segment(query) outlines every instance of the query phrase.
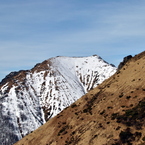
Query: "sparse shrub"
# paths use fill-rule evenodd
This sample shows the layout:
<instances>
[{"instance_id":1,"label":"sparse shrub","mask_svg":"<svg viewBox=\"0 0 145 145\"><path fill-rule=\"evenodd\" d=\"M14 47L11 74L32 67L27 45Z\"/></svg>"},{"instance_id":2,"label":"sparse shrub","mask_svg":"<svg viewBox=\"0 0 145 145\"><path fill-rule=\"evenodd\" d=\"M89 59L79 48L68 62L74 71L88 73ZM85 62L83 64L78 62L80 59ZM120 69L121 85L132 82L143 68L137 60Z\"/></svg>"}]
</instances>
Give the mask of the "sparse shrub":
<instances>
[{"instance_id":1,"label":"sparse shrub","mask_svg":"<svg viewBox=\"0 0 145 145\"><path fill-rule=\"evenodd\" d=\"M119 126L115 129L118 130L122 127Z\"/></svg>"},{"instance_id":2,"label":"sparse shrub","mask_svg":"<svg viewBox=\"0 0 145 145\"><path fill-rule=\"evenodd\" d=\"M66 134L68 132L65 130L69 128L69 126L68 125L64 126L58 133L58 135L59 137L61 133Z\"/></svg>"},{"instance_id":3,"label":"sparse shrub","mask_svg":"<svg viewBox=\"0 0 145 145\"><path fill-rule=\"evenodd\" d=\"M100 122L98 128L103 128L103 126Z\"/></svg>"},{"instance_id":4,"label":"sparse shrub","mask_svg":"<svg viewBox=\"0 0 145 145\"><path fill-rule=\"evenodd\" d=\"M126 124L128 126L135 126L137 130L141 129L144 123L145 115L145 101L143 100L141 101L140 101L138 105L131 109L125 110L125 114L121 115L120 115L117 113L113 113L112 116L112 120L117 119L117 122L120 123Z\"/></svg>"},{"instance_id":5,"label":"sparse shrub","mask_svg":"<svg viewBox=\"0 0 145 145\"><path fill-rule=\"evenodd\" d=\"M130 143L131 140L133 140L133 134L131 133L129 128L128 127L125 131L121 131L121 133L119 135L120 139L122 143Z\"/></svg>"},{"instance_id":6,"label":"sparse shrub","mask_svg":"<svg viewBox=\"0 0 145 145\"><path fill-rule=\"evenodd\" d=\"M88 111L89 110L85 109L84 108L83 113L87 113Z\"/></svg>"},{"instance_id":7,"label":"sparse shrub","mask_svg":"<svg viewBox=\"0 0 145 145\"><path fill-rule=\"evenodd\" d=\"M122 98L123 97L123 93L122 92L119 96L119 98Z\"/></svg>"},{"instance_id":8,"label":"sparse shrub","mask_svg":"<svg viewBox=\"0 0 145 145\"><path fill-rule=\"evenodd\" d=\"M88 97L85 97L86 102L88 99Z\"/></svg>"},{"instance_id":9,"label":"sparse shrub","mask_svg":"<svg viewBox=\"0 0 145 145\"><path fill-rule=\"evenodd\" d=\"M116 117L117 119L118 113L113 113L111 117L111 118L113 121Z\"/></svg>"},{"instance_id":10,"label":"sparse shrub","mask_svg":"<svg viewBox=\"0 0 145 145\"><path fill-rule=\"evenodd\" d=\"M99 91L98 93L93 96L87 103L85 106L87 107L83 110L83 113L90 113L92 116L92 107L95 101L100 93Z\"/></svg>"},{"instance_id":11,"label":"sparse shrub","mask_svg":"<svg viewBox=\"0 0 145 145\"><path fill-rule=\"evenodd\" d=\"M141 138L142 134L141 132L136 132L135 131L134 136L136 139L137 140L139 140Z\"/></svg>"},{"instance_id":12,"label":"sparse shrub","mask_svg":"<svg viewBox=\"0 0 145 145\"><path fill-rule=\"evenodd\" d=\"M77 106L74 102L71 106L71 108L77 107Z\"/></svg>"},{"instance_id":13,"label":"sparse shrub","mask_svg":"<svg viewBox=\"0 0 145 145\"><path fill-rule=\"evenodd\" d=\"M134 110L130 109L128 110L126 110L125 113L126 116L132 116L136 115L136 112Z\"/></svg>"},{"instance_id":14,"label":"sparse shrub","mask_svg":"<svg viewBox=\"0 0 145 145\"><path fill-rule=\"evenodd\" d=\"M74 135L76 132L74 131L70 134Z\"/></svg>"},{"instance_id":15,"label":"sparse shrub","mask_svg":"<svg viewBox=\"0 0 145 145\"><path fill-rule=\"evenodd\" d=\"M144 141L145 141L145 136L141 139Z\"/></svg>"},{"instance_id":16,"label":"sparse shrub","mask_svg":"<svg viewBox=\"0 0 145 145\"><path fill-rule=\"evenodd\" d=\"M126 96L126 99L130 99L132 97L130 96Z\"/></svg>"},{"instance_id":17,"label":"sparse shrub","mask_svg":"<svg viewBox=\"0 0 145 145\"><path fill-rule=\"evenodd\" d=\"M113 107L112 106L108 106L107 109L113 109Z\"/></svg>"},{"instance_id":18,"label":"sparse shrub","mask_svg":"<svg viewBox=\"0 0 145 145\"><path fill-rule=\"evenodd\" d=\"M104 110L99 114L102 115L105 113L105 110Z\"/></svg>"},{"instance_id":19,"label":"sparse shrub","mask_svg":"<svg viewBox=\"0 0 145 145\"><path fill-rule=\"evenodd\" d=\"M94 135L94 139L95 138L99 135Z\"/></svg>"},{"instance_id":20,"label":"sparse shrub","mask_svg":"<svg viewBox=\"0 0 145 145\"><path fill-rule=\"evenodd\" d=\"M125 130L120 132L119 137L120 138L118 142L119 143L123 144L132 145L132 142L136 140L137 142L141 137L142 133L141 132L137 132L133 133L131 132L130 128L128 128Z\"/></svg>"}]
</instances>

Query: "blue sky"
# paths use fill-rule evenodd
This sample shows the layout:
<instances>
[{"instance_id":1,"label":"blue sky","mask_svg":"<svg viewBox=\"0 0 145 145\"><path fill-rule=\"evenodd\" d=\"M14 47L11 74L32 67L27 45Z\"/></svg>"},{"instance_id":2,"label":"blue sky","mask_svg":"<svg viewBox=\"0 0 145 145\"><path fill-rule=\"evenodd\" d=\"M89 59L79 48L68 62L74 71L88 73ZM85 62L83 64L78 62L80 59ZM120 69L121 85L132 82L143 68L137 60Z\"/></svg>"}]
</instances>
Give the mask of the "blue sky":
<instances>
[{"instance_id":1,"label":"blue sky","mask_svg":"<svg viewBox=\"0 0 145 145\"><path fill-rule=\"evenodd\" d=\"M51 57L59 56L88 56L96 54L100 56L109 63L113 63L117 66L124 56L129 55L134 55L144 51L145 45L145 0L40 0L5 0L7 1L0 0L0 80L12 71L16 71L24 69L30 69L37 63L39 63Z\"/></svg>"}]
</instances>

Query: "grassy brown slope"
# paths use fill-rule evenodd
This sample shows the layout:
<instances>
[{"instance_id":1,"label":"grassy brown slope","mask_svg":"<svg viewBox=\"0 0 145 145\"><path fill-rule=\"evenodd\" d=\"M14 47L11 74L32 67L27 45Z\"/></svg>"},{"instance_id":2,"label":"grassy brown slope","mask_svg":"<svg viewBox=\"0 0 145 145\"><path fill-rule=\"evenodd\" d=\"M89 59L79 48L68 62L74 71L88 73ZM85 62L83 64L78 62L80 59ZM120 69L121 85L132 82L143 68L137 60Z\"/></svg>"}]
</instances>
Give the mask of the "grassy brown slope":
<instances>
[{"instance_id":1,"label":"grassy brown slope","mask_svg":"<svg viewBox=\"0 0 145 145\"><path fill-rule=\"evenodd\" d=\"M145 144L145 106L145 51L133 58L120 70L114 75L96 88L91 91L69 107L67 108L55 117L51 119L45 124L32 133L25 137L14 145L119 145L123 144L130 145L132 144L137 145L141 145Z\"/></svg>"}]
</instances>

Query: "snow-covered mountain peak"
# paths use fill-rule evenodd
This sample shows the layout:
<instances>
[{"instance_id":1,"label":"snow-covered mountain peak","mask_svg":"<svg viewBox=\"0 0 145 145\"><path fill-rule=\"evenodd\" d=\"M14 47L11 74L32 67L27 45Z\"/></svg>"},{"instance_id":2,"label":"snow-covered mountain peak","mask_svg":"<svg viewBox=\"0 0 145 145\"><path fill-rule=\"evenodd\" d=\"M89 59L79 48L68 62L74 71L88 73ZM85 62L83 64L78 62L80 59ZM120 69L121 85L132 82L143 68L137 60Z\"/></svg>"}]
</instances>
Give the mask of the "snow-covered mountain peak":
<instances>
[{"instance_id":1,"label":"snow-covered mountain peak","mask_svg":"<svg viewBox=\"0 0 145 145\"><path fill-rule=\"evenodd\" d=\"M56 115L65 108L74 102L90 90L92 89L116 72L116 68L109 64L104 61L103 59L96 55L88 57L66 57L62 56L56 57L51 58L41 63L35 65L35 67L30 70L15 72L10 73L0 84L0 105L1 109L0 120L0 126L2 129L3 134L0 142L6 144L12 143L20 139L24 136L37 128L48 120L52 117ZM5 139L7 136L7 142Z\"/></svg>"}]
</instances>

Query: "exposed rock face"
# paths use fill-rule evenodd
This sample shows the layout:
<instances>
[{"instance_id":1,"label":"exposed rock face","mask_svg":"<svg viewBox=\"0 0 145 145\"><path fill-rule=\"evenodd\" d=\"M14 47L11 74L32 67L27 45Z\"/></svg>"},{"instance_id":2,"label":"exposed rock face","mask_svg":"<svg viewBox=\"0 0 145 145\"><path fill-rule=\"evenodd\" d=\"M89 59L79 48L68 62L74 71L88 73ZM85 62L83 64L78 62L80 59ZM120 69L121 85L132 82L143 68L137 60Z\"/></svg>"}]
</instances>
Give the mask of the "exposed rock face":
<instances>
[{"instance_id":1,"label":"exposed rock face","mask_svg":"<svg viewBox=\"0 0 145 145\"><path fill-rule=\"evenodd\" d=\"M20 145L24 144L31 145L31 144L40 145L38 144L45 145L47 144L52 145L114 145L141 145L145 144L145 82L145 52L142 53L134 57L129 61L118 71L111 77L86 94L81 98L74 103L69 107L64 110L35 131L18 142L14 145Z\"/></svg>"},{"instance_id":2,"label":"exposed rock face","mask_svg":"<svg viewBox=\"0 0 145 145\"><path fill-rule=\"evenodd\" d=\"M9 145L14 143L37 128L56 115L65 108L69 106L83 95L101 83L116 72L116 68L111 65L107 63L102 59L96 55L89 57L82 57L78 58L72 57L57 57L49 59L43 62L38 64L30 70L15 72L10 73L0 84L0 106L1 110L0 119L0 124L1 132L0 143L3 145Z\"/></svg>"},{"instance_id":3,"label":"exposed rock face","mask_svg":"<svg viewBox=\"0 0 145 145\"><path fill-rule=\"evenodd\" d=\"M132 57L132 55L127 55L129 56L124 57L123 61L119 64L118 69L118 70L122 68Z\"/></svg>"}]
</instances>

